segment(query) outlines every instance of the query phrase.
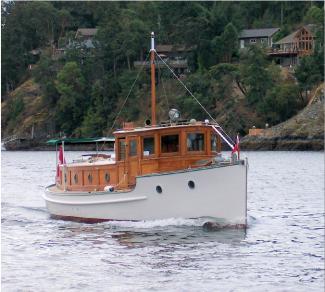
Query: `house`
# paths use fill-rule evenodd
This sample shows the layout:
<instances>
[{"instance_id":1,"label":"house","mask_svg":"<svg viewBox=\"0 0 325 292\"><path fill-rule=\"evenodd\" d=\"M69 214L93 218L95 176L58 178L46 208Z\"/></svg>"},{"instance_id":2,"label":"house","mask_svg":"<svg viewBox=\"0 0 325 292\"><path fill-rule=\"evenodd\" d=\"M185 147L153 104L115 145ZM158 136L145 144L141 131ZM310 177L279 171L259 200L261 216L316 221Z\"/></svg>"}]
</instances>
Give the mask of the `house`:
<instances>
[{"instance_id":1,"label":"house","mask_svg":"<svg viewBox=\"0 0 325 292\"><path fill-rule=\"evenodd\" d=\"M95 43L94 38L97 33L98 29L94 28L79 28L76 33L75 35L75 39L74 43L79 43L81 47L85 47L87 49L91 49L95 48Z\"/></svg>"},{"instance_id":2,"label":"house","mask_svg":"<svg viewBox=\"0 0 325 292\"><path fill-rule=\"evenodd\" d=\"M98 29L94 28L79 28L76 33L75 35L75 39L88 40L92 40L97 33Z\"/></svg>"},{"instance_id":3,"label":"house","mask_svg":"<svg viewBox=\"0 0 325 292\"><path fill-rule=\"evenodd\" d=\"M251 45L257 45L265 47L272 47L273 41L273 36L281 29L277 28L263 28L261 29L245 29L241 31L238 38L239 40L239 45L240 49L243 49L250 46Z\"/></svg>"},{"instance_id":4,"label":"house","mask_svg":"<svg viewBox=\"0 0 325 292\"><path fill-rule=\"evenodd\" d=\"M315 42L315 32L316 26L310 24L301 27L292 33L276 42L274 44L272 50L267 54L271 57L279 64L283 66L293 66L299 63L299 58L313 53Z\"/></svg>"},{"instance_id":5,"label":"house","mask_svg":"<svg viewBox=\"0 0 325 292\"><path fill-rule=\"evenodd\" d=\"M189 72L188 57L189 53L194 50L194 47L188 47L184 45L172 45L167 44L163 45L156 45L156 51L159 56L162 60L157 60L156 67L159 69L164 67L163 61L165 62L173 69L176 74L180 76L185 73ZM143 63L148 70L150 67L150 62L148 61L144 64L144 61L143 60L134 62L134 67L142 67Z\"/></svg>"},{"instance_id":6,"label":"house","mask_svg":"<svg viewBox=\"0 0 325 292\"><path fill-rule=\"evenodd\" d=\"M96 42L94 38L97 33L98 29L94 28L79 28L74 35L74 37L70 35L60 39L58 44L62 43L62 45L58 45L58 48L55 48L55 49L52 56L53 59L57 59L61 57L65 54L67 49L73 49L71 48L89 51L95 48Z\"/></svg>"}]
</instances>

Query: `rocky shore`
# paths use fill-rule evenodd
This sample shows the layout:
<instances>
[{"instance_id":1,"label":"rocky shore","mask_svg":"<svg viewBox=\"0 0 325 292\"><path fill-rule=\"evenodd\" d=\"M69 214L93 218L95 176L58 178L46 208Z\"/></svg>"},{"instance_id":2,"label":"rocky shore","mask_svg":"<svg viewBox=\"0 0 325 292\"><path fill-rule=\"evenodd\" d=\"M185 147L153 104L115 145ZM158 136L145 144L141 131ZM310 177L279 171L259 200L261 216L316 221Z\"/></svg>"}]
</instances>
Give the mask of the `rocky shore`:
<instances>
[{"instance_id":1,"label":"rocky shore","mask_svg":"<svg viewBox=\"0 0 325 292\"><path fill-rule=\"evenodd\" d=\"M324 99L323 95L322 94L300 112L298 114L287 121L268 129L263 130L261 134L256 136L247 136L242 139L241 144L241 149L244 150L313 150L317 151L324 150Z\"/></svg>"}]
</instances>

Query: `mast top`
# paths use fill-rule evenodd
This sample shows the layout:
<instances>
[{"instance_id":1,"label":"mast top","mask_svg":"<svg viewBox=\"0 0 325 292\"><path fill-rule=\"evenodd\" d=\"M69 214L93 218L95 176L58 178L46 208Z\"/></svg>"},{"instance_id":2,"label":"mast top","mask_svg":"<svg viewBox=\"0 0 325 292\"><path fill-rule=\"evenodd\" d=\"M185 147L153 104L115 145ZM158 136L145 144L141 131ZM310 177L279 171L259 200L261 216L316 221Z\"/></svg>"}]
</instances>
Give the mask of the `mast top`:
<instances>
[{"instance_id":1,"label":"mast top","mask_svg":"<svg viewBox=\"0 0 325 292\"><path fill-rule=\"evenodd\" d=\"M155 37L154 32L151 32L151 47L150 51L155 51L155 44L154 39Z\"/></svg>"}]
</instances>

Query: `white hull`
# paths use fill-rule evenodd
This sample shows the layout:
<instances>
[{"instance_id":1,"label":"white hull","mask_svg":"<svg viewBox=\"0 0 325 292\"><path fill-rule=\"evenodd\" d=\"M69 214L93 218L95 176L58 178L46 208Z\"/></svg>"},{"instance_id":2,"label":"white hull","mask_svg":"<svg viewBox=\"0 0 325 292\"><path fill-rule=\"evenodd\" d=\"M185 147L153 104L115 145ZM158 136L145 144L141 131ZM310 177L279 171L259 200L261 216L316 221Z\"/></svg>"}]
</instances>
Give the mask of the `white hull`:
<instances>
[{"instance_id":1,"label":"white hull","mask_svg":"<svg viewBox=\"0 0 325 292\"><path fill-rule=\"evenodd\" d=\"M126 192L60 192L51 192L51 185L46 189L44 197L47 207L51 214L62 217L72 217L89 219L122 220L147 220L162 219L174 217L190 218L213 217L224 222L234 224L246 224L247 204L247 162L240 164L220 167L215 166L163 174L157 174L137 177L136 186L132 191ZM195 188L189 188L188 181L194 181ZM156 191L156 186L161 186L162 194Z\"/></svg>"}]
</instances>

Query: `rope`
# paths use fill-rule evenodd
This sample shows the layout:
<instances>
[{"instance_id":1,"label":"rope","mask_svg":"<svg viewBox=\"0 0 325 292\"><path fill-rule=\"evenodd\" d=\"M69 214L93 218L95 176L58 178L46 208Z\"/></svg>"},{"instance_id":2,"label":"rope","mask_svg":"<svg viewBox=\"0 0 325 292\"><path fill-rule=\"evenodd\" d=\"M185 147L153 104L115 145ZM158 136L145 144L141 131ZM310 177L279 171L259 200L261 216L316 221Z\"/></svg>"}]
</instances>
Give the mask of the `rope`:
<instances>
[{"instance_id":1,"label":"rope","mask_svg":"<svg viewBox=\"0 0 325 292\"><path fill-rule=\"evenodd\" d=\"M192 93L187 87L178 77L175 73L163 59L155 52L156 54L159 58L166 66L172 73L175 77L183 86L187 91L195 100L208 115L211 119L212 120L216 123L217 123L216 121L206 109Z\"/></svg>"},{"instance_id":2,"label":"rope","mask_svg":"<svg viewBox=\"0 0 325 292\"><path fill-rule=\"evenodd\" d=\"M158 65L158 70L161 78L160 78L162 85L163 89L163 93L167 104L167 109L170 109L169 104L168 95L167 97L166 91L163 80L162 75L159 64Z\"/></svg>"},{"instance_id":3,"label":"rope","mask_svg":"<svg viewBox=\"0 0 325 292\"><path fill-rule=\"evenodd\" d=\"M217 122L211 115L207 110L199 101L187 87L178 77L175 73L165 61L158 55L156 51L155 52L158 57L166 66L172 73L175 77L183 86L187 91L201 107L216 124L221 130L222 131L224 135L226 135L229 140L234 144L235 144L234 142L222 128Z\"/></svg>"},{"instance_id":4,"label":"rope","mask_svg":"<svg viewBox=\"0 0 325 292\"><path fill-rule=\"evenodd\" d=\"M137 74L136 78L133 83L125 99L122 104L120 111L117 114L109 131L108 130L108 135L109 135L114 127L117 120L117 119L121 113L132 91L134 86L140 75L147 61L150 54L151 53L148 53L146 58ZM105 140L104 142L100 148L99 151L103 151L102 150L106 142Z\"/></svg>"},{"instance_id":5,"label":"rope","mask_svg":"<svg viewBox=\"0 0 325 292\"><path fill-rule=\"evenodd\" d=\"M139 76L143 69L145 65L150 53L149 52L139 71L126 97L122 105L120 110L117 114L109 131L109 133L111 132L114 127L117 120L117 119L121 113L131 93L135 84L139 77Z\"/></svg>"}]
</instances>

